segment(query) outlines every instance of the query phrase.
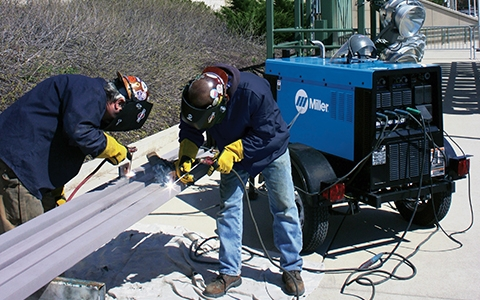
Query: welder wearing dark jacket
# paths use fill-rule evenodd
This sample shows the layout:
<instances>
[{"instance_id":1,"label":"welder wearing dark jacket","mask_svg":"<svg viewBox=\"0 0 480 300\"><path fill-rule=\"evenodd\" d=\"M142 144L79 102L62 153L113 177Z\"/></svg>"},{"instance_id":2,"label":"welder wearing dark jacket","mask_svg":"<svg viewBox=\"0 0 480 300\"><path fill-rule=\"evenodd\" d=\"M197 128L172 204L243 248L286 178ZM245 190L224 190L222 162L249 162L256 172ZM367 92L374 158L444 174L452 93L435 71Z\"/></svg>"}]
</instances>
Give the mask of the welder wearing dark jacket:
<instances>
[{"instance_id":1,"label":"welder wearing dark jacket","mask_svg":"<svg viewBox=\"0 0 480 300\"><path fill-rule=\"evenodd\" d=\"M54 76L43 81L20 98L0 114L0 234L31 219L56 206L56 199L63 198L63 188L66 183L77 175L87 155L106 159L113 164L118 164L137 149L130 149L119 143L103 130L123 131L139 128L145 122L152 105L146 101L148 97L148 88L144 82L133 76L123 76L119 72L114 80L108 82L102 78L92 78L81 75L62 75Z\"/></svg>"},{"instance_id":2,"label":"welder wearing dark jacket","mask_svg":"<svg viewBox=\"0 0 480 300\"><path fill-rule=\"evenodd\" d=\"M217 226L220 242L219 260L220 264L219 275L205 288L204 295L208 297L218 297L223 295L231 288L241 285L241 256L243 217L243 197L245 184L250 176L255 176L261 172L266 182L271 212L274 217L273 223L275 244L281 255L280 264L285 271L282 276L286 294L304 294L304 284L300 275L302 264L300 253L302 246L302 235L296 206L294 200L294 192L288 148L289 134L286 124L272 95L268 81L250 72L241 72L230 65L219 64L207 68L186 86L182 95L181 117L179 139L180 143L177 167L177 174L185 184L193 181L193 177L189 172L199 149L204 141L203 131L207 130L218 146L217 169L221 174L220 192L221 209L217 216ZM233 173L232 168L240 176L243 182Z\"/></svg>"}]
</instances>

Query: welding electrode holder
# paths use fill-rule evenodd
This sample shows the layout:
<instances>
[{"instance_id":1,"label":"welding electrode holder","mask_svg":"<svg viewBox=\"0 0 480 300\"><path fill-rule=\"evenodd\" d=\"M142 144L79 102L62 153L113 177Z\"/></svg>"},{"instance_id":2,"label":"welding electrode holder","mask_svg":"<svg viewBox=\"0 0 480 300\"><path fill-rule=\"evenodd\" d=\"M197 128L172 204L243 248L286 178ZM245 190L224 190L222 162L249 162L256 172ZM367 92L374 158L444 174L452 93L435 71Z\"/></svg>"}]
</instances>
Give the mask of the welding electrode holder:
<instances>
[{"instance_id":1,"label":"welding electrode holder","mask_svg":"<svg viewBox=\"0 0 480 300\"><path fill-rule=\"evenodd\" d=\"M201 164L204 164L210 166L209 170L207 172L208 175L211 176L215 170L219 167L217 160L212 157L203 157L205 158L201 158L197 159L197 162Z\"/></svg>"}]
</instances>

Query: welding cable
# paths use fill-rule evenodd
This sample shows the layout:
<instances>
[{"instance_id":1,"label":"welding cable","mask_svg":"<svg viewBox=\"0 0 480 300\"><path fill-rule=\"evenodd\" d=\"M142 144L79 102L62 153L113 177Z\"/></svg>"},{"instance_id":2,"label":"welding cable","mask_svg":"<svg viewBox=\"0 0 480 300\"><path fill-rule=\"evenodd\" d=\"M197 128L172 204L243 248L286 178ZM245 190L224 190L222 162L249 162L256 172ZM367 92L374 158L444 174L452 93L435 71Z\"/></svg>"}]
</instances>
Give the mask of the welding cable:
<instances>
[{"instance_id":1,"label":"welding cable","mask_svg":"<svg viewBox=\"0 0 480 300\"><path fill-rule=\"evenodd\" d=\"M474 213L471 195L471 191L470 172L469 170L467 174L468 194L469 202L471 217L470 225L465 229L460 231L455 232L449 235L464 233L469 230L470 230L473 225L474 221ZM462 155L466 157L466 155L462 148L458 145L454 139L445 131L444 130L445 135L453 142L462 153Z\"/></svg>"},{"instance_id":2,"label":"welding cable","mask_svg":"<svg viewBox=\"0 0 480 300\"><path fill-rule=\"evenodd\" d=\"M299 299L298 287L296 281L296 280L290 272L285 269L274 261L268 252L262 238L259 230L258 225L254 216L247 190L245 184L243 184L243 181L239 174L233 169L232 170L232 171L236 176L238 179L242 184L241 185L244 191L244 197L247 203L248 209L258 238L265 256L272 264L273 265L281 270L289 276L292 280L295 286L296 291L295 295L297 300Z\"/></svg>"},{"instance_id":3,"label":"welding cable","mask_svg":"<svg viewBox=\"0 0 480 300\"><path fill-rule=\"evenodd\" d=\"M417 204L406 228L393 249L389 252L384 252L377 254L372 258L364 263L360 267L354 268L347 268L333 269L319 270L304 268L306 271L323 273L328 274L335 274L350 273L344 282L341 288L341 293L346 295L345 288L354 282L361 285L371 286L372 290L370 299L373 299L375 295L375 286L384 282L390 279L403 280L407 280L413 278L417 273L416 268L413 263L407 260L419 251L420 246L424 244L430 237L429 237L417 246L415 251L407 257L402 256L396 252L398 248L404 239L412 224L415 213L418 205L418 200ZM400 257L401 259L391 272L386 271L381 269L388 260L392 259L393 256ZM413 271L409 276L402 277L395 274L400 266L406 264ZM379 276L379 274L387 275L383 280L377 281L373 281L366 276ZM360 273L358 276L351 280L351 279L356 273ZM383 255L387 255L386 259L382 259ZM340 228L339 226L335 235L336 236ZM324 259L328 256L325 254Z\"/></svg>"},{"instance_id":4,"label":"welding cable","mask_svg":"<svg viewBox=\"0 0 480 300\"><path fill-rule=\"evenodd\" d=\"M416 273L416 269L414 265L407 259L402 257L402 261L395 267L394 272L388 272L380 269L384 264L394 256L400 256L396 252L411 227L413 220L418 208L419 202L419 197L417 197L412 215L402 235L399 240L391 251L387 253L382 253L382 255L387 255L386 259L381 259L381 254L380 256L376 256L380 262L378 265L375 265L376 261L372 262L370 266L366 270L361 267L365 265L365 263L358 268L349 268L325 270L320 271L326 273L337 273L352 272L345 281L341 289L341 292L344 293L344 288L354 282L365 285L370 285L372 289L371 299L373 299L375 292L375 285L382 283L390 278L407 280L413 278ZM403 278L395 275L395 273L398 268L403 262L412 269L412 273L410 276ZM365 276L374 272L381 273L390 275L389 277L383 281L375 282L365 277ZM349 280L356 272L360 272L364 273L358 276L353 280ZM338 232L340 228L338 228L337 231Z\"/></svg>"},{"instance_id":5,"label":"welding cable","mask_svg":"<svg viewBox=\"0 0 480 300\"><path fill-rule=\"evenodd\" d=\"M108 160L106 159L104 159L91 173L82 180L72 192L66 201L67 202L69 202L74 196L81 187L97 172Z\"/></svg>"},{"instance_id":6,"label":"welding cable","mask_svg":"<svg viewBox=\"0 0 480 300\"><path fill-rule=\"evenodd\" d=\"M431 190L431 199L430 199L435 219L435 225L451 240L457 244L461 247L464 245L461 242L454 238L453 239L453 235L463 233L469 230L473 226L474 218L473 208L470 191L470 177L468 173L468 181L469 201L471 217L471 221L469 225L466 229L449 234L446 232L438 219L438 215L435 206L435 200L433 196L435 194ZM427 133L425 121L422 115L421 117L422 123L422 128L424 129L424 133L432 143L434 147L438 149L442 152L443 158L445 165L448 164L446 152L440 148L435 142L432 136ZM466 156L465 153L461 147L444 131L445 135L459 148L463 156ZM433 182L430 176L430 187L433 187ZM424 140L425 145L427 140ZM427 154L425 152L425 157ZM431 132L430 130L427 132Z\"/></svg>"},{"instance_id":7,"label":"welding cable","mask_svg":"<svg viewBox=\"0 0 480 300\"><path fill-rule=\"evenodd\" d=\"M301 112L299 111L292 120L287 126L287 129L290 130L290 129L294 124L299 116L300 116Z\"/></svg>"},{"instance_id":8,"label":"welding cable","mask_svg":"<svg viewBox=\"0 0 480 300\"><path fill-rule=\"evenodd\" d=\"M408 259L417 253L419 249L429 238L424 240L417 246L415 251L406 258L396 253L396 251L403 240L411 225L419 204L421 185L419 188L419 194L415 202L414 210L408 225L399 241L387 257L381 264L382 265L388 260L392 258L394 255L402 258L392 272L388 272L381 270L373 270L362 274L353 279L350 279L354 273L350 274L345 281L340 292L344 293L344 288L354 282L361 285L367 285L372 287L371 299L373 299L375 292L375 286L384 282L391 278L399 280L405 280L413 278L416 273L416 268ZM406 277L402 277L395 275L396 271L404 263L412 269L412 274ZM365 276L372 275L379 276L378 273L390 275L382 280L375 282ZM423 117L422 118L422 126L424 133L424 143L426 146L427 132ZM440 229L445 233L445 232L441 227L437 218L436 222L437 227L436 231L431 234L430 237ZM422 163L422 169L420 183L422 183L422 179L424 164ZM426 160L426 150L422 160L422 161ZM435 209L432 195L432 203L433 209ZM436 218L438 217L434 210L435 217Z\"/></svg>"},{"instance_id":9,"label":"welding cable","mask_svg":"<svg viewBox=\"0 0 480 300\"><path fill-rule=\"evenodd\" d=\"M384 114L379 114L383 117L384 116L386 120L385 124L382 129L381 134L384 136L377 140L377 141L373 147L371 152L370 152L365 156L347 173L341 177L331 184L325 187L324 189L317 193L311 193L304 190L296 186L295 187L296 189L309 196L314 196L320 194L339 183L345 180L352 174L356 171L359 171L368 158L369 159L373 153L381 144L391 133L395 132L400 123L399 118L399 114L393 112L389 112L396 115L398 121L392 129L387 134L383 134L388 126L388 117ZM351 180L357 175L355 175L349 180Z\"/></svg>"},{"instance_id":10,"label":"welding cable","mask_svg":"<svg viewBox=\"0 0 480 300\"><path fill-rule=\"evenodd\" d=\"M381 123L382 119L385 119L384 123L385 122L379 135L380 138L382 137L385 131L388 126L389 119L387 115L378 112L376 113L377 117L377 120L379 120L381 126ZM379 141L383 141L383 139L378 139L376 145L375 143L374 149L377 149L379 145L380 147L381 142Z\"/></svg>"},{"instance_id":11,"label":"welding cable","mask_svg":"<svg viewBox=\"0 0 480 300\"><path fill-rule=\"evenodd\" d=\"M396 109L395 111L384 111L389 114L395 114L397 117L398 122L397 122L390 132L377 141L373 148L371 152L369 153L352 168L348 173L343 176L339 178L333 183L326 187L321 191L318 194L320 194L327 190L333 186L343 181L348 178L351 174L358 170L359 171L361 167L365 162L389 135L396 130L400 123L400 114L396 112L396 111L400 111L404 114L413 118L418 122L411 113L401 110ZM301 191L308 195L312 196L317 195L317 193L309 193L298 188ZM377 113L378 116L385 117L388 121L388 117L384 114ZM388 125L386 121L384 128L382 130L382 134L384 133L385 129ZM352 179L357 176L355 175L349 180L353 180Z\"/></svg>"},{"instance_id":12,"label":"welding cable","mask_svg":"<svg viewBox=\"0 0 480 300\"><path fill-rule=\"evenodd\" d=\"M352 268L321 270L318 272L331 273L353 272L347 277L342 287L341 292L344 293L345 287L354 282L358 284L371 286L372 290L371 299L373 299L375 292L375 285L380 284L391 278L399 280L407 280L413 278L416 274L416 267L407 259L416 254L421 245L425 243L429 238L423 241L417 246L415 251L406 258L400 255L396 252L402 241L403 241L413 222L413 219L417 211L420 197L418 196L416 200L412 215L407 226L398 242L392 250L388 254L387 258L383 260L380 258L380 264L376 266L373 265L366 270ZM388 272L379 269L386 262L394 256L402 258L398 264L395 267L392 272ZM401 277L395 274L398 269L404 263L412 269L412 274L405 277ZM426 140L428 139L433 142L433 138L428 135L424 121L422 116L422 123L420 123L424 133L424 143L426 146ZM384 279L376 282L366 277L369 275L374 275L378 276L378 273L389 275ZM423 174L424 162L426 159L426 151L422 157L422 166L421 179ZM353 279L350 278L357 272L362 272L362 274ZM437 230L430 235L431 236L441 228L437 220ZM418 122L411 114L407 114ZM305 269L308 271L315 271L313 270ZM368 157L372 154L370 153L367 157ZM471 210L471 211L473 215L473 210ZM338 229L336 233L338 233ZM419 192L420 194L420 187Z\"/></svg>"},{"instance_id":13,"label":"welding cable","mask_svg":"<svg viewBox=\"0 0 480 300\"><path fill-rule=\"evenodd\" d=\"M471 221L467 228L463 230L457 231L450 234L448 234L440 223L435 206L435 202L433 195L433 191L431 191L431 195L432 207L435 219L435 224L439 230L440 229L443 232L445 236L455 243L459 245L459 248L463 247L463 243L453 237L453 235L464 233L470 229L473 226L474 218L473 208L471 199L470 188L470 177L468 173L468 187L469 201L471 217ZM431 182L431 186L433 185L432 178L430 178Z\"/></svg>"},{"instance_id":14,"label":"welding cable","mask_svg":"<svg viewBox=\"0 0 480 300\"><path fill-rule=\"evenodd\" d=\"M363 264L359 267L336 269L329 269L325 270L303 267L304 272L305 271L316 273L329 273L334 274L347 273L351 273L342 287L342 292L344 292L345 287L354 282L364 285L369 285L371 282L372 290L372 300L375 293L375 285L383 282L391 278L399 280L407 280L413 278L416 273L416 268L408 259L396 253L394 253L404 239L406 234L411 226L414 214L413 214L408 225L398 243L390 253L385 253L385 252L375 255L376 259L372 260L369 264ZM263 251L263 256L267 258L272 264L288 274L289 276L293 276L289 272L283 269L268 253L265 246L256 222L246 189L244 186L244 191L245 199L248 205L249 212ZM214 249L206 250L202 248L209 241L213 239L218 239L218 236L214 236L206 239L199 244L197 239L190 246L190 256L192 260L202 263L211 263L213 262L198 259L198 257L218 249ZM392 272L388 272L380 269L388 259L389 259L393 256L397 256L402 258ZM405 277L401 277L394 274L401 264L405 264L412 269L412 274ZM365 277L367 275L375 275L375 272L388 275L387 279L379 282L375 282L370 279ZM353 275L353 274L360 272L365 274L362 276L358 276L353 280L349 280ZM232 170L238 178L242 182L241 178L235 170ZM259 255L241 247L244 249L252 255ZM385 255L388 254L387 259L382 259L381 256ZM298 294L296 299L299 299ZM204 252L199 253L200 250ZM296 286L295 279L294 282Z\"/></svg>"},{"instance_id":15,"label":"welding cable","mask_svg":"<svg viewBox=\"0 0 480 300\"><path fill-rule=\"evenodd\" d=\"M394 269L394 271L390 272L378 269L379 267L372 270L364 270L366 271L362 270L356 271L358 272L363 272L352 279L356 272L353 272L348 275L343 284L340 291L341 294L356 296L345 292L346 287L354 283L364 286L370 286L372 290L371 293L370 299L374 299L376 291L375 286L376 286L390 279L401 280L408 280L414 277L417 273L416 268L407 258L395 253L395 255L401 258L399 263ZM400 276L395 274L399 266L405 264L412 270L411 275L405 276ZM372 280L368 276L382 277L383 274L384 279L377 281ZM381 267L384 262L382 262Z\"/></svg>"}]
</instances>

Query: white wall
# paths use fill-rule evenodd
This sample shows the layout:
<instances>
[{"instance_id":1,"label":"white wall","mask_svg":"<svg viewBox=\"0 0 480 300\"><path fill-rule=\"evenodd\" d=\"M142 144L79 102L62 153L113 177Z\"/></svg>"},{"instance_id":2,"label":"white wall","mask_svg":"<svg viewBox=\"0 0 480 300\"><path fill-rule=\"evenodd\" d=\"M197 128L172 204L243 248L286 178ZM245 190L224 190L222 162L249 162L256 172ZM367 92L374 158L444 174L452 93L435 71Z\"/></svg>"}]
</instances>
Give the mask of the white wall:
<instances>
[{"instance_id":1,"label":"white wall","mask_svg":"<svg viewBox=\"0 0 480 300\"><path fill-rule=\"evenodd\" d=\"M214 10L218 10L223 6L225 5L226 1L227 0L193 0L191 1L198 2L203 2L207 5L209 6Z\"/></svg>"}]
</instances>

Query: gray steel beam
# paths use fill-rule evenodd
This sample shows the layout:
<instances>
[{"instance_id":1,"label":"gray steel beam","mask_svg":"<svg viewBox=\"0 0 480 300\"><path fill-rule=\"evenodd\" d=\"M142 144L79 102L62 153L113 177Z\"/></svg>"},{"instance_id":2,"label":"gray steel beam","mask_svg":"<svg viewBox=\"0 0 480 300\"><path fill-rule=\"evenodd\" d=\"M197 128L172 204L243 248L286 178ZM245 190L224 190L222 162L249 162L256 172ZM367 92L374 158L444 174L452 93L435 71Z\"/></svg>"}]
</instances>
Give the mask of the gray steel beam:
<instances>
[{"instance_id":1,"label":"gray steel beam","mask_svg":"<svg viewBox=\"0 0 480 300\"><path fill-rule=\"evenodd\" d=\"M2 299L23 299L29 296L97 249L129 227L172 198L182 190L182 186L176 185L174 189L167 188L153 181L154 175L148 164L135 170L136 176L131 179L123 178L111 181L102 186L44 214L10 231L0 235L0 294ZM195 177L199 178L206 173L206 167L200 167L195 170Z\"/></svg>"}]
</instances>

